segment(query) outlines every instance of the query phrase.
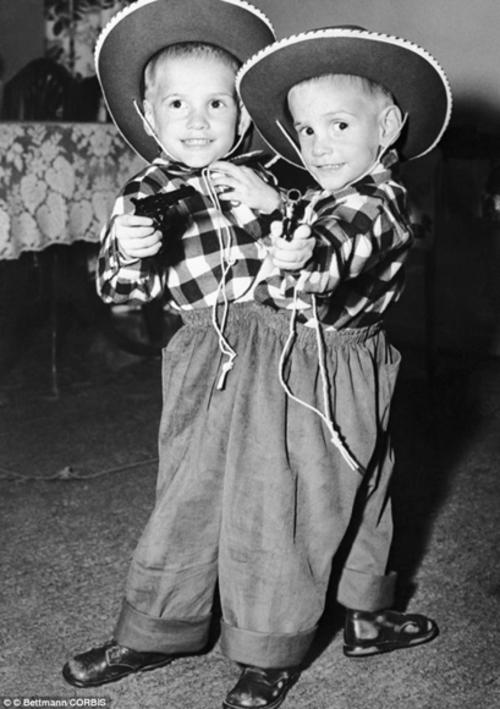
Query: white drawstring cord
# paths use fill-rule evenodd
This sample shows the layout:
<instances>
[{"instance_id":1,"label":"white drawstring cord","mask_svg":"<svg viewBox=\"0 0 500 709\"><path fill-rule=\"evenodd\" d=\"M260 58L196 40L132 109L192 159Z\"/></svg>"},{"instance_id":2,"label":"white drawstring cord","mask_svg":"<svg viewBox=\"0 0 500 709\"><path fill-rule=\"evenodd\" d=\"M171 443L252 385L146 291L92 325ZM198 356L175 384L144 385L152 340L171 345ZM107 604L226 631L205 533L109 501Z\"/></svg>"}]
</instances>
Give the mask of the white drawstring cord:
<instances>
[{"instance_id":1,"label":"white drawstring cord","mask_svg":"<svg viewBox=\"0 0 500 709\"><path fill-rule=\"evenodd\" d=\"M219 347L222 353L227 359L222 366L222 371L217 386L218 391L223 389L228 372L232 369L237 355L225 337L224 332L227 320L229 305L226 289L226 279L229 272L234 263L230 257L231 247L231 230L226 226L216 225L216 231L219 243L220 257L220 263L222 274L216 290L215 301L212 310L212 323L217 333L219 341ZM221 214L222 210L218 195L211 182L210 175L210 165L201 170L201 175L213 206ZM160 148L169 158L174 159L165 148L149 120L139 106L135 99L133 103L136 111ZM231 149L222 159L227 159L239 148L245 136L246 131L238 135L238 139ZM217 319L217 311L218 299L222 292L223 306L222 319L220 325ZM226 233L227 238L223 239Z\"/></svg>"},{"instance_id":2,"label":"white drawstring cord","mask_svg":"<svg viewBox=\"0 0 500 709\"><path fill-rule=\"evenodd\" d=\"M312 305L318 352L318 360L322 383L323 400L324 412L297 397L293 394L284 377L284 368L296 335L297 300L299 284L294 287L292 314L290 320L288 336L280 358L279 369L279 375L280 383L287 395L298 404L303 406L320 417L327 427L331 440L351 469L363 475L364 470L348 449L334 425L330 402L328 387L328 380L325 362L325 352L320 323L317 314L316 296L312 294Z\"/></svg>"},{"instance_id":3,"label":"white drawstring cord","mask_svg":"<svg viewBox=\"0 0 500 709\"><path fill-rule=\"evenodd\" d=\"M176 160L168 151L163 144L154 128L152 124L147 117L145 113L141 109L136 99L133 99L133 105L135 110L139 116L143 123L143 127L146 133L150 134L160 149L170 160Z\"/></svg>"},{"instance_id":4,"label":"white drawstring cord","mask_svg":"<svg viewBox=\"0 0 500 709\"><path fill-rule=\"evenodd\" d=\"M226 278L229 271L233 265L233 261L230 257L231 241L231 232L229 227L216 225L216 230L219 243L220 263L222 274L218 284L212 309L212 323L214 328L217 333L219 341L219 347L222 353L227 359L223 364L221 374L217 386L218 391L223 389L227 375L233 367L235 359L237 355L235 351L224 336L224 332L227 320L229 305L226 289ZM210 177L210 167L207 167L202 170L202 177L210 199L214 207L220 214L222 211L220 201L218 195L211 182ZM217 317L217 308L219 296L222 292L223 308L221 323L219 324ZM224 234L228 237L224 241Z\"/></svg>"}]
</instances>

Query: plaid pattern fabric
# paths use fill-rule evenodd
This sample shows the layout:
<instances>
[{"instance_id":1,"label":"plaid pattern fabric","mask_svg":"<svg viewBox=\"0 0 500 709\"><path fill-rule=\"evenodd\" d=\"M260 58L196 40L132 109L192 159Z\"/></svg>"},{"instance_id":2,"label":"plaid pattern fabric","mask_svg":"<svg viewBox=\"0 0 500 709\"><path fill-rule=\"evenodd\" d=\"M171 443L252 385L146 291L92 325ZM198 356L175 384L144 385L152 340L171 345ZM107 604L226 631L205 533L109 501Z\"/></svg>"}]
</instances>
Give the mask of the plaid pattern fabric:
<instances>
[{"instance_id":1,"label":"plaid pattern fabric","mask_svg":"<svg viewBox=\"0 0 500 709\"><path fill-rule=\"evenodd\" d=\"M257 301L275 308L293 309L294 305L299 309L298 321L310 326L314 324L311 294L316 294L317 316L327 329L362 327L377 321L386 309L399 298L404 286L404 263L413 239L406 207L406 189L391 177L390 167L395 160L395 153L391 151L371 172L355 184L345 188L334 195L311 190L303 197L307 202L306 211L316 243L312 258L300 274L283 274L276 270L256 287L254 296Z\"/></svg>"},{"instance_id":2,"label":"plaid pattern fabric","mask_svg":"<svg viewBox=\"0 0 500 709\"><path fill-rule=\"evenodd\" d=\"M220 202L221 209L217 209L210 197L209 179L202 172L158 158L127 183L115 203L111 218L103 234L97 270L97 289L104 302L121 303L133 301L143 303L168 293L167 298L175 307L188 310L209 307L223 299L220 284L224 282L225 296L229 302L250 299L253 285L267 251L265 241L272 215L257 215L245 205L232 206L227 202ZM185 185L193 186L196 192L179 201L168 220L169 226L161 251L154 257L128 262L120 256L113 226L116 215L135 212L131 198L141 198L154 194L168 193ZM249 156L247 164L254 168L262 178L273 184L274 178Z\"/></svg>"}]
</instances>

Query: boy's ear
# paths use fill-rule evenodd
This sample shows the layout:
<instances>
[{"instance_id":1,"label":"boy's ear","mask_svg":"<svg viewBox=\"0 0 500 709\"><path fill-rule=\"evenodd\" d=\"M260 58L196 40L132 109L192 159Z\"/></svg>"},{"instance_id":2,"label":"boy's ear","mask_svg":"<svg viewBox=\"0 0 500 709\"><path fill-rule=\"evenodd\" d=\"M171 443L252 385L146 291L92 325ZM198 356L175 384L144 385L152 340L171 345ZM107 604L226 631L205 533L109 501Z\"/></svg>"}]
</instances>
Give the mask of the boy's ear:
<instances>
[{"instance_id":1,"label":"boy's ear","mask_svg":"<svg viewBox=\"0 0 500 709\"><path fill-rule=\"evenodd\" d=\"M396 141L400 134L404 123L401 111L396 105L391 105L384 108L381 112L379 118L379 133L380 145L384 150L391 146Z\"/></svg>"},{"instance_id":2,"label":"boy's ear","mask_svg":"<svg viewBox=\"0 0 500 709\"><path fill-rule=\"evenodd\" d=\"M237 133L239 137L243 136L249 128L251 124L251 119L246 109L240 101L239 106L239 118L237 128Z\"/></svg>"}]
</instances>

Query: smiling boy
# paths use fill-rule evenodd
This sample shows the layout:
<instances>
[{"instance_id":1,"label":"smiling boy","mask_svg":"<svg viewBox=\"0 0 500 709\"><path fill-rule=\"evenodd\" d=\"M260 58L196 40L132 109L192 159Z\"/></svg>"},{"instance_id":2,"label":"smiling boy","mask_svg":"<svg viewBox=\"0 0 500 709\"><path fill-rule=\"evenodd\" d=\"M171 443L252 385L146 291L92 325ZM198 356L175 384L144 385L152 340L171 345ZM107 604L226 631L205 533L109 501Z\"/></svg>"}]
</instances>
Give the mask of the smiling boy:
<instances>
[{"instance_id":1,"label":"smiling boy","mask_svg":"<svg viewBox=\"0 0 500 709\"><path fill-rule=\"evenodd\" d=\"M282 204L272 178L252 155L244 153L250 122L235 93L235 75L242 61L274 38L271 24L262 12L243 0L139 0L118 13L103 31L96 47L97 72L111 116L127 141L148 164L124 186L103 235L97 275L98 290L105 302L145 302L164 295L185 321L169 342L163 361L163 407L159 435L159 465L156 504L132 559L122 609L111 640L69 660L63 667L64 678L76 687L95 687L135 672L163 666L180 654L199 652L207 642L217 581L221 590L225 619L223 634L231 634L240 614L232 606L240 590L234 588L227 545L238 544L236 530L221 529L221 518L226 516L232 476L242 471L229 457L228 441L243 435L243 417L234 398L240 391L237 374L230 372L239 353L232 346L237 337L245 341L247 325L231 315L252 299L254 282L269 249L264 243L272 212ZM161 229L153 218L135 213L143 197L181 195ZM237 158L246 168L228 194L219 195L213 164ZM241 371L252 376L242 351ZM233 654L234 638L225 641L230 658Z\"/></svg>"},{"instance_id":2,"label":"smiling boy","mask_svg":"<svg viewBox=\"0 0 500 709\"><path fill-rule=\"evenodd\" d=\"M293 676L276 665L273 639L274 614L267 600L277 590L268 572L268 549L275 550L273 513L263 516L263 496L272 506L273 500L266 487L276 487L274 461L267 453L267 410L261 394L267 390L266 376L277 380L277 371L269 372L265 312L256 308L252 294L271 249L278 262L291 269L304 265L311 255L312 239L268 241L269 224L282 200L271 176L253 155L244 152L250 122L236 95L235 74L242 61L274 38L268 18L244 0L139 0L118 13L103 31L95 52L98 75L110 113L124 137L149 164L124 186L103 235L97 274L98 291L106 302L146 301L163 296L183 321L162 352L162 411L158 438L159 460L155 505L131 560L121 611L110 641L72 657L63 667L64 679L78 688L96 687L141 671L163 667L180 655L198 653L207 645L217 589L222 612L221 647L229 658L243 665L236 692L241 699L224 701L226 707L278 706ZM136 212L148 197L160 200L160 220ZM278 640L280 657L293 660L286 637ZM174 194L177 202L171 210L164 205ZM246 690L250 681L253 700L249 705ZM274 442L282 454L281 440Z\"/></svg>"},{"instance_id":3,"label":"smiling boy","mask_svg":"<svg viewBox=\"0 0 500 709\"><path fill-rule=\"evenodd\" d=\"M404 264L413 239L406 207L406 191L391 172L399 157L411 160L436 147L449 121L452 101L448 81L441 67L427 51L406 40L351 26L315 29L274 43L247 61L236 78L240 97L265 141L283 159L308 171L319 185L304 194L302 207L314 245L311 259L294 274L278 268L255 289L255 300L275 310L277 321L289 320L288 335L279 364L281 380L290 401L281 422L288 432L287 453L293 464L294 549L297 555L295 573L287 582L296 594L287 616L296 633L315 627L323 613L332 564L342 547L345 556L336 582L337 600L346 607L344 653L350 657L361 657L415 646L430 641L438 634L437 624L426 616L392 611L396 575L387 568L393 532L390 492L393 460L389 426L391 403L400 362L399 352L387 341L383 326L384 313L398 300L404 286ZM290 594L284 592L280 600L284 609Z\"/></svg>"}]
</instances>

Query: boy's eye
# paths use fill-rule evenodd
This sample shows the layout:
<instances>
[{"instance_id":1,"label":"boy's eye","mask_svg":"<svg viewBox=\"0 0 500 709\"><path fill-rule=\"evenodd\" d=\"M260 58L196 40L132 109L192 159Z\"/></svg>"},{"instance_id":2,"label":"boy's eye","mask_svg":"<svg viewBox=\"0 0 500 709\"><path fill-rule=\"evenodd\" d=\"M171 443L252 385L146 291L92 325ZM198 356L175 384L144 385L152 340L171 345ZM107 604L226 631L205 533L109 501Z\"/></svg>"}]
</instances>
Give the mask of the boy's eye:
<instances>
[{"instance_id":1,"label":"boy's eye","mask_svg":"<svg viewBox=\"0 0 500 709\"><path fill-rule=\"evenodd\" d=\"M314 131L312 127L308 126L304 126L304 127L299 128L298 133L303 136L310 136L314 135Z\"/></svg>"},{"instance_id":2,"label":"boy's eye","mask_svg":"<svg viewBox=\"0 0 500 709\"><path fill-rule=\"evenodd\" d=\"M179 109L183 107L183 103L181 99L174 99L170 102L169 106L174 109Z\"/></svg>"},{"instance_id":3,"label":"boy's eye","mask_svg":"<svg viewBox=\"0 0 500 709\"><path fill-rule=\"evenodd\" d=\"M215 108L215 109L223 107L224 105L223 101L220 99L213 99L210 103L211 108Z\"/></svg>"},{"instance_id":4,"label":"boy's eye","mask_svg":"<svg viewBox=\"0 0 500 709\"><path fill-rule=\"evenodd\" d=\"M349 126L348 122L342 121L334 121L332 124L333 129L336 131L341 132L346 130Z\"/></svg>"}]
</instances>

